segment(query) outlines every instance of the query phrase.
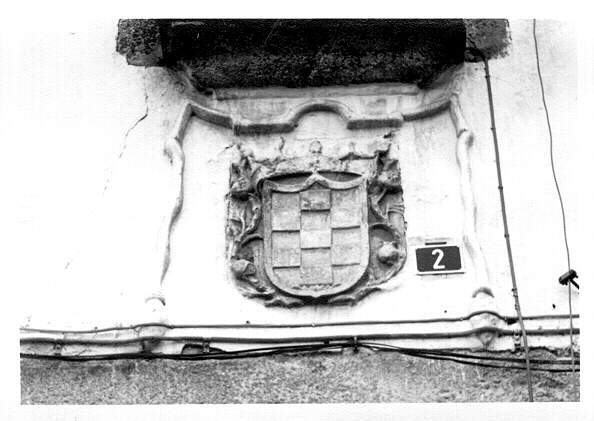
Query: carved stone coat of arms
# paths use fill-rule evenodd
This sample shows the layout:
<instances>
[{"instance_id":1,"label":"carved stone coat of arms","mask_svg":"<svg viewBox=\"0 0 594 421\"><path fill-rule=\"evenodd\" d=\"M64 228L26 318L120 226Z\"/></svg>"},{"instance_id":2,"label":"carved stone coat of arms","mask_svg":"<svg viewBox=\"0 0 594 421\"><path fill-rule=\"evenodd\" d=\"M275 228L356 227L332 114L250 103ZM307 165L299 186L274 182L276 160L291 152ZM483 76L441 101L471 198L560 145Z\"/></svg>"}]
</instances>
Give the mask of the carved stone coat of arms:
<instances>
[{"instance_id":1,"label":"carved stone coat of arms","mask_svg":"<svg viewBox=\"0 0 594 421\"><path fill-rule=\"evenodd\" d=\"M269 160L256 160L250 151L242 148L240 161L232 165L230 183L228 226L231 268L241 292L248 297L263 299L265 305L296 306L310 304L352 304L376 289L399 271L406 257L405 227L399 169L397 160L389 158L389 143L381 143L372 154L357 153L352 144L350 151L337 158L322 155L321 143L314 141L307 156Z\"/></svg>"}]
</instances>

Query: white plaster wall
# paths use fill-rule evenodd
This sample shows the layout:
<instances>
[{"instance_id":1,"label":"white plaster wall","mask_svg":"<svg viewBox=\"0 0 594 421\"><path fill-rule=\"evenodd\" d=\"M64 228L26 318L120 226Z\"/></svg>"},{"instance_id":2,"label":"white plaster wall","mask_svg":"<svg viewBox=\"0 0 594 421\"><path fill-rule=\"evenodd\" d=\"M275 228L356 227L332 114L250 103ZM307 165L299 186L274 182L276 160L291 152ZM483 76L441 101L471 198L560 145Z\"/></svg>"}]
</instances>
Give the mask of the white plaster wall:
<instances>
[{"instance_id":1,"label":"white plaster wall","mask_svg":"<svg viewBox=\"0 0 594 421\"><path fill-rule=\"evenodd\" d=\"M228 191L229 163L238 158L236 148L228 148L234 136L230 131L194 120L186 134L184 145L186 160L184 183L184 206L172 238L172 260L165 282L169 318L181 322L199 321L207 323L321 322L347 320L417 318L467 314L472 288L471 274L439 277L420 277L416 275L412 248L417 237L462 237L461 205L458 188L458 169L450 164L454 156L455 137L449 116L446 112L441 116L396 134L395 145L402 163L406 211L411 245L408 262L398 275L392 291L375 293L354 306L308 306L301 308L266 308L259 301L243 298L235 286L228 271L225 256L225 195ZM286 155L306 150L312 140L320 139L327 154L354 140L359 151L372 141L382 139L389 129L364 130L354 131L346 129L344 122L334 114L320 112L304 116L295 132L283 135ZM273 156L281 142L280 135L241 138L258 156ZM433 143L429 138L431 133L440 134L441 140L431 148L413 142L415 134L428 143ZM452 215L448 224L439 223L445 215Z\"/></svg>"},{"instance_id":2,"label":"white plaster wall","mask_svg":"<svg viewBox=\"0 0 594 421\"><path fill-rule=\"evenodd\" d=\"M537 72L531 21L511 21L512 48L508 57L492 62L494 97L509 225L519 290L524 311L530 314L567 313L567 289L558 284L558 276L567 270L560 209L550 166L549 141ZM537 21L537 30L541 67L553 133L555 165L566 211L572 264L586 283L590 275L587 261L580 261L578 250L584 247L588 235L577 223L578 198L587 194L583 188L583 180L578 180L575 162L581 162L589 166L587 157L581 154L584 140L577 136L577 72L575 31L570 25L552 21ZM500 296L508 298L508 308L513 311L508 285L503 281ZM574 311L579 311L577 304L579 293L574 292ZM487 124L483 130L483 138L487 140L489 133ZM472 124L478 128L480 118L473 117ZM483 82L481 78L477 78L477 85Z\"/></svg>"},{"instance_id":3,"label":"white plaster wall","mask_svg":"<svg viewBox=\"0 0 594 421\"><path fill-rule=\"evenodd\" d=\"M150 281L158 282L160 261L156 257L156 235L164 209L162 189L167 189L167 166L162 154L162 140L169 132L169 121L175 119L180 98L176 96L176 87L169 83L165 71L128 66L124 58L115 52L116 22L107 21L88 26L40 27L39 32L17 33L10 59L14 80L9 96L14 117L10 133L22 159L18 174L18 199L15 271L18 299L22 320L32 325L68 327L124 324L141 319L144 298L150 291ZM134 126L148 110L147 117Z\"/></svg>"},{"instance_id":4,"label":"white plaster wall","mask_svg":"<svg viewBox=\"0 0 594 421\"><path fill-rule=\"evenodd\" d=\"M24 129L13 132L25 155L19 204L17 259L23 324L39 327L73 328L125 324L145 320L144 300L159 283L161 259L158 243L176 180L162 151L166 136L170 135L184 98L184 88L164 70L130 67L115 51L116 22L105 22L85 28L55 28L21 35L12 58L21 72L14 88ZM194 118L183 141L186 158L184 207L172 236L171 264L164 286L170 322L280 322L413 318L466 315L473 289L472 272L444 277L417 277L411 249L407 265L398 276L402 284L390 292L376 292L354 307L286 309L267 309L257 301L242 297L228 277L224 254L225 194L227 190L229 160L234 159L233 133ZM509 55L490 62L510 231L522 307L526 314L566 314L566 289L557 284L557 277L566 270L560 212L549 164L548 139L537 77L530 21L511 21L512 46ZM439 116L405 125L396 131L394 140L401 162L410 247L424 236L461 238L462 214L454 149L456 135L446 112ZM573 168L576 162L586 165L574 128L577 96L574 35L571 26L557 22L539 22L541 64L555 141L557 172L564 197L572 252L590 241L575 221L583 189L571 188L580 182ZM466 64L461 104L476 139L471 152L480 242L487 259L500 313L514 315L500 209L484 75L480 64ZM358 143L384 135L388 130L348 131L337 116L319 112L303 117L297 130L285 136L292 143L319 136L356 139ZM590 279L584 254L573 253L573 264L583 281ZM260 137L247 140L263 146L267 141ZM578 311L578 294L574 295L574 311Z\"/></svg>"}]
</instances>

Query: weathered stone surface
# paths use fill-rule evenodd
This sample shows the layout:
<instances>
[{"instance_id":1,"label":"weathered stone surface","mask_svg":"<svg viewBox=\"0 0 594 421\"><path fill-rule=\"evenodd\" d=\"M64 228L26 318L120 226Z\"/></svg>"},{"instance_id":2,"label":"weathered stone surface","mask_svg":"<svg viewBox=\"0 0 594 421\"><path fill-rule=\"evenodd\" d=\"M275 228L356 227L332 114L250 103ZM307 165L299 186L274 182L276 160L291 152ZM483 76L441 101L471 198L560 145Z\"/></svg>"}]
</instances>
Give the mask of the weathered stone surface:
<instances>
[{"instance_id":1,"label":"weathered stone surface","mask_svg":"<svg viewBox=\"0 0 594 421\"><path fill-rule=\"evenodd\" d=\"M343 354L316 354L219 361L186 362L166 361L129 361L74 363L21 360L21 403L26 404L118 404L235 403L329 403L352 402L489 402L528 401L525 371L476 367L445 361L430 360L389 353L373 353L363 349L357 354L345 350ZM580 401L579 374L533 372L534 397L537 402L554 401ZM551 353L541 352L538 358L554 358Z\"/></svg>"},{"instance_id":2,"label":"weathered stone surface","mask_svg":"<svg viewBox=\"0 0 594 421\"><path fill-rule=\"evenodd\" d=\"M464 49L468 44L482 49L489 58L503 53L508 44L507 21L502 19L344 19L252 19L156 20L124 19L119 22L117 51L126 56L129 64L145 66L167 66L181 71L193 85L202 90L227 87L258 87L271 86L302 87L387 82L415 83L423 87L434 80L445 68L464 61Z\"/></svg>"},{"instance_id":3,"label":"weathered stone surface","mask_svg":"<svg viewBox=\"0 0 594 421\"><path fill-rule=\"evenodd\" d=\"M158 20L150 19L123 19L118 22L118 33L116 50L121 53L125 52L125 54L128 64L146 66L155 66L160 64L163 57L161 33Z\"/></svg>"},{"instance_id":4,"label":"weathered stone surface","mask_svg":"<svg viewBox=\"0 0 594 421\"><path fill-rule=\"evenodd\" d=\"M446 67L464 61L465 28L461 19L428 20L368 19L236 20L218 19L214 20L162 20L158 21L124 20L120 22L117 51L126 55L130 64L150 66L163 65L182 70L193 84L199 88L282 86L295 87L335 85L381 82L402 82L427 84ZM156 48L153 55L147 49L151 44ZM157 47L156 38L160 39L161 52ZM146 55L148 60L141 61L141 55Z\"/></svg>"},{"instance_id":5,"label":"weathered stone surface","mask_svg":"<svg viewBox=\"0 0 594 421\"><path fill-rule=\"evenodd\" d=\"M467 46L480 49L484 53L487 58L494 58L506 54L507 48L510 40L508 32L508 22L504 19L466 19L464 22L466 28ZM478 58L467 55L466 60L474 61L478 60Z\"/></svg>"}]
</instances>

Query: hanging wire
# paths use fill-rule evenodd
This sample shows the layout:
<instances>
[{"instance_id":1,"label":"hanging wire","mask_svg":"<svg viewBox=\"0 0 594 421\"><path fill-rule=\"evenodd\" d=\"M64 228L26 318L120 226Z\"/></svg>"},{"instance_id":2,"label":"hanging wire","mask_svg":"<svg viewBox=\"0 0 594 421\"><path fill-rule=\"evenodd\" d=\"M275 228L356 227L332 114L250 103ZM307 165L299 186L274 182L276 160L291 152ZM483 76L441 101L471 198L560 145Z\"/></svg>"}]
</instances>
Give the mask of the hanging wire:
<instances>
[{"instance_id":1,"label":"hanging wire","mask_svg":"<svg viewBox=\"0 0 594 421\"><path fill-rule=\"evenodd\" d=\"M536 19L533 19L533 35L535 50L537 70L540 86L542 101L544 107L548 131L550 148L550 162L553 178L559 201L562 217L562 223L566 253L567 263L567 271L571 270L571 264L566 223L566 217L564 205L555 169L553 147L553 138L548 109L545 96L543 80L541 72L537 38L536 33ZM572 299L571 282L567 282L570 329L570 352L572 361L576 360L575 359L573 347L573 330ZM572 370L574 366L572 363Z\"/></svg>"},{"instance_id":2,"label":"hanging wire","mask_svg":"<svg viewBox=\"0 0 594 421\"><path fill-rule=\"evenodd\" d=\"M173 354L142 352L86 355L46 355L21 353L22 358L45 360L54 360L74 362L103 361L127 359L158 360L162 359L169 360L188 361L236 359L302 353L361 348L365 348L375 351L389 351L409 356L435 360L449 361L472 366L492 368L522 370L526 369L522 358L504 357L472 353L453 352L446 350L436 350L417 348L404 348L373 341L362 341L353 339L329 342L289 345L279 345L267 347L251 348L234 351L227 351L211 348L209 352L205 352L194 354ZM555 373L562 373L571 371L563 366L570 362L563 359L550 360L544 359L533 359L532 362L536 364L533 370Z\"/></svg>"},{"instance_id":3,"label":"hanging wire","mask_svg":"<svg viewBox=\"0 0 594 421\"><path fill-rule=\"evenodd\" d=\"M512 286L512 292L514 299L515 307L522 335L523 343L525 354L529 400L530 402L534 401L531 369L530 364L528 340L521 311L514 266L513 257L507 219L505 200L503 189L501 166L494 110L493 99L488 60L480 48L472 47L468 50L482 59L484 65L490 113L491 125L495 154L496 167L498 180L498 186L504 230L504 235L506 243Z\"/></svg>"}]
</instances>

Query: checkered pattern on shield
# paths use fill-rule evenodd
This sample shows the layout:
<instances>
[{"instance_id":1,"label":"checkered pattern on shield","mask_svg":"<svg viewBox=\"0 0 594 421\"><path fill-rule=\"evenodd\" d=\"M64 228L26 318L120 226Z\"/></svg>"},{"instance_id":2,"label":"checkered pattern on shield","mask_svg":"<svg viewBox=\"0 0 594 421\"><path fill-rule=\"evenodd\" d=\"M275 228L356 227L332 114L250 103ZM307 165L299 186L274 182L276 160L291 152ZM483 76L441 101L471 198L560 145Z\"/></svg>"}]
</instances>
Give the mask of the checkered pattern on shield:
<instances>
[{"instance_id":1,"label":"checkered pattern on shield","mask_svg":"<svg viewBox=\"0 0 594 421\"><path fill-rule=\"evenodd\" d=\"M367 264L368 248L363 246L368 240L367 234L366 213L363 205L366 201L366 191L362 183L341 186L339 182L334 182L330 185L315 184L301 188L277 190L272 187L269 192L270 232L269 250L272 275L281 285L293 290L316 291L321 292L354 282Z\"/></svg>"}]
</instances>

